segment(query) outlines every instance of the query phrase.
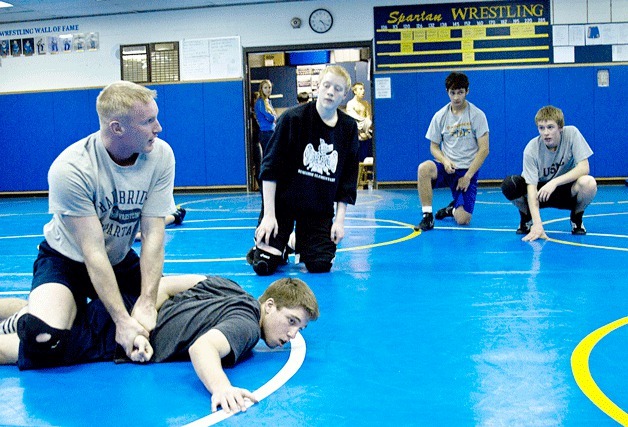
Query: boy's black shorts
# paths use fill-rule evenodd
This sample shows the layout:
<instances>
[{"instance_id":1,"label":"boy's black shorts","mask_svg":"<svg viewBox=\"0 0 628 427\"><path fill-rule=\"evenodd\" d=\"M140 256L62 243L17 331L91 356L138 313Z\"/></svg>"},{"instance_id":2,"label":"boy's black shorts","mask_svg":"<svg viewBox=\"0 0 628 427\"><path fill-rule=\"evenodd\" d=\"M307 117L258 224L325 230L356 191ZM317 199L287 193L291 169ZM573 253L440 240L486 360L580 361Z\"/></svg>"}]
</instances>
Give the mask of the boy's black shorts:
<instances>
[{"instance_id":1,"label":"boy's black shorts","mask_svg":"<svg viewBox=\"0 0 628 427\"><path fill-rule=\"evenodd\" d=\"M299 254L300 258L300 262L326 262L331 263L335 257L336 249L336 245L331 239L331 230L333 223L333 217L322 216L290 215L285 216L281 215L277 215L277 219L279 231L276 237L271 237L269 242L271 246L283 252L286 246L293 229L295 229L296 241L296 245L295 252Z\"/></svg>"},{"instance_id":2,"label":"boy's black shorts","mask_svg":"<svg viewBox=\"0 0 628 427\"><path fill-rule=\"evenodd\" d=\"M572 210L576 208L577 202L577 198L571 195L571 189L574 182L569 183L558 186L550 196L549 200L539 203L539 208L543 208L550 207L561 209ZM542 188L547 182L537 184L537 190Z\"/></svg>"}]
</instances>

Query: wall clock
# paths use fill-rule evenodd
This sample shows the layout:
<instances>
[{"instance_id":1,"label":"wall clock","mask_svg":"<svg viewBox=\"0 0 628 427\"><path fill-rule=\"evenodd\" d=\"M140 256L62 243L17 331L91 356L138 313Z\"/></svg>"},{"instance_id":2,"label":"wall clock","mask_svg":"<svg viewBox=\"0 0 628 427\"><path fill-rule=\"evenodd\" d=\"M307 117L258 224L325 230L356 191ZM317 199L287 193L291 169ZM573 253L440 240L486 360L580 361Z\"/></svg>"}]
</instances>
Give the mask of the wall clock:
<instances>
[{"instance_id":1,"label":"wall clock","mask_svg":"<svg viewBox=\"0 0 628 427\"><path fill-rule=\"evenodd\" d=\"M317 9L312 12L309 18L309 24L312 30L318 33L324 33L330 30L333 24L333 18L331 14L328 10L320 8L322 9Z\"/></svg>"}]
</instances>

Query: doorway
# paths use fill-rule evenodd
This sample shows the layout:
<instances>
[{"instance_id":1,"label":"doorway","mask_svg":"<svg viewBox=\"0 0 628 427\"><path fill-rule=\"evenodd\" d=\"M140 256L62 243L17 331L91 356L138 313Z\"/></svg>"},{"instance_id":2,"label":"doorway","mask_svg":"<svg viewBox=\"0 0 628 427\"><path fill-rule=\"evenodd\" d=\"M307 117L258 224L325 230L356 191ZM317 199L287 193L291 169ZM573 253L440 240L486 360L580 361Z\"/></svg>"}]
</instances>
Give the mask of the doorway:
<instances>
[{"instance_id":1,"label":"doorway","mask_svg":"<svg viewBox=\"0 0 628 427\"><path fill-rule=\"evenodd\" d=\"M353 83L360 82L364 84L364 100L373 105L372 41L365 41L336 44L243 48L245 75L244 83L245 103L247 107L246 137L247 189L251 191L259 191L256 175L258 173L256 157L259 158L258 133L259 128L255 117L254 104L261 80L271 80L273 87L271 101L278 116L287 109L298 104L297 95L306 93L310 100L315 100L317 95L317 74L320 69L329 64L342 65L349 73ZM375 137L373 132L373 137L367 141L361 141L361 153L368 153L375 159ZM354 96L350 90L340 107L344 112L347 102ZM373 160L372 173L373 184L376 180L375 163Z\"/></svg>"}]
</instances>

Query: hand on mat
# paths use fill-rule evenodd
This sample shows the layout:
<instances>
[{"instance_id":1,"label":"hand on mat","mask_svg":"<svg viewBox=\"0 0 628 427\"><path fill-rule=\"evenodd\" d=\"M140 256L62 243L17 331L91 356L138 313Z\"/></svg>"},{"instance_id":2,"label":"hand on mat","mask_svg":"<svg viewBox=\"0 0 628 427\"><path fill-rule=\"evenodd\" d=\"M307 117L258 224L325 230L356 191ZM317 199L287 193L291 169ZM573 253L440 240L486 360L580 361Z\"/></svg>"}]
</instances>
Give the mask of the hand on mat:
<instances>
[{"instance_id":1,"label":"hand on mat","mask_svg":"<svg viewBox=\"0 0 628 427\"><path fill-rule=\"evenodd\" d=\"M138 335L134 341L134 347L131 353L130 359L135 362L143 363L148 361L152 358L153 352L152 346L150 344L148 339L142 335Z\"/></svg>"},{"instance_id":2,"label":"hand on mat","mask_svg":"<svg viewBox=\"0 0 628 427\"><path fill-rule=\"evenodd\" d=\"M533 224L528 234L522 238L522 241L527 241L529 242L534 241L540 238L544 239L548 239L548 237L545 232L543 227L542 224Z\"/></svg>"},{"instance_id":3,"label":"hand on mat","mask_svg":"<svg viewBox=\"0 0 628 427\"><path fill-rule=\"evenodd\" d=\"M219 405L226 413L237 413L241 411L246 411L248 406L247 404L247 400L254 403L258 402L252 393L246 389L234 387L230 385L222 389L215 390L211 398L211 408L212 412L216 412Z\"/></svg>"}]
</instances>

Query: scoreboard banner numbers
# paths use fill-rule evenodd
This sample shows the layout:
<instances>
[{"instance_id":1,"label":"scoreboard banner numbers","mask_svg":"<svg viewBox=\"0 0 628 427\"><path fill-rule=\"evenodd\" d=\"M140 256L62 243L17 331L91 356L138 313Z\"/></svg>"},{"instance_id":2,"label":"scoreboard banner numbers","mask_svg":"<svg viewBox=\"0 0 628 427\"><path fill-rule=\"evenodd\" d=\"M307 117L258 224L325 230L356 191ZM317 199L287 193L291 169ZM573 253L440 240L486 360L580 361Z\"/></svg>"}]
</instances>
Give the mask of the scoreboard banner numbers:
<instances>
[{"instance_id":1,"label":"scoreboard banner numbers","mask_svg":"<svg viewBox=\"0 0 628 427\"><path fill-rule=\"evenodd\" d=\"M549 0L533 1L509 1L374 7L375 57L376 71L483 66L548 64L552 62L552 49Z\"/></svg>"}]
</instances>

